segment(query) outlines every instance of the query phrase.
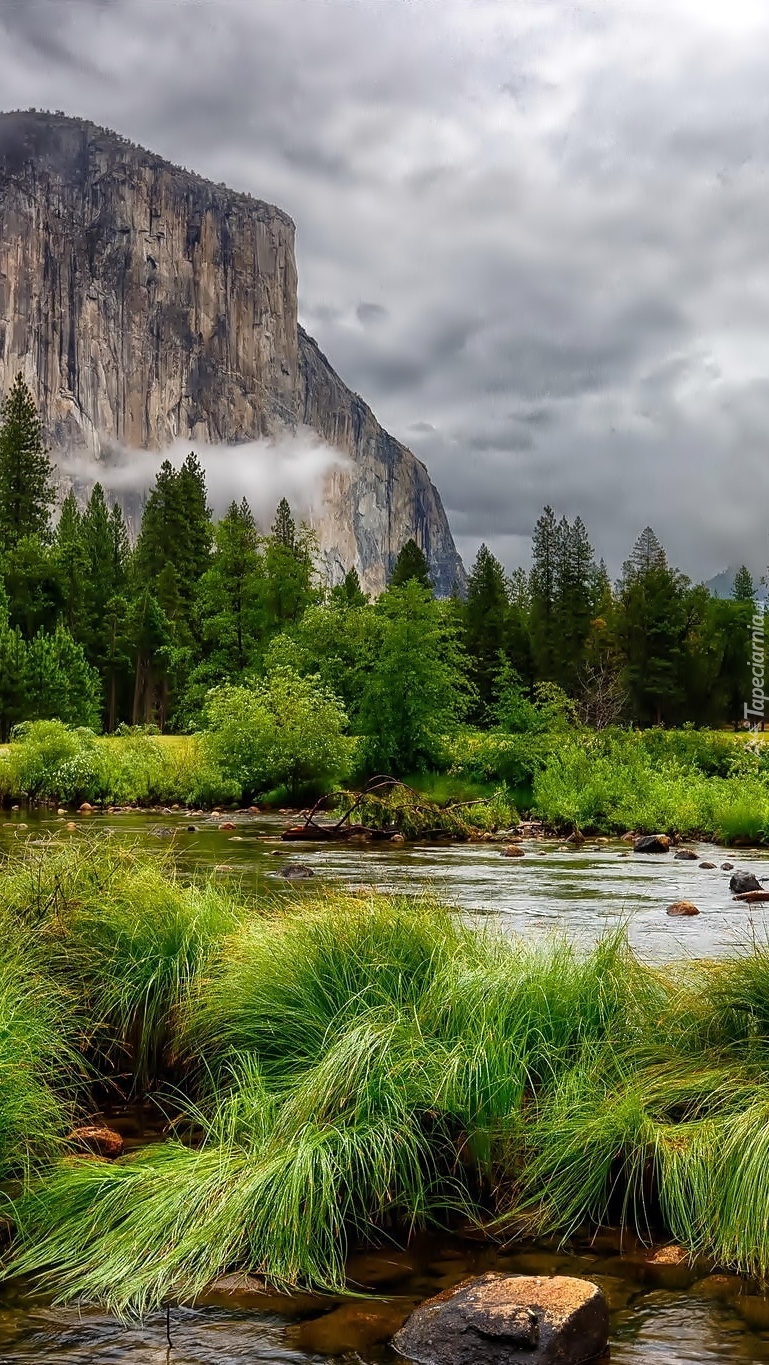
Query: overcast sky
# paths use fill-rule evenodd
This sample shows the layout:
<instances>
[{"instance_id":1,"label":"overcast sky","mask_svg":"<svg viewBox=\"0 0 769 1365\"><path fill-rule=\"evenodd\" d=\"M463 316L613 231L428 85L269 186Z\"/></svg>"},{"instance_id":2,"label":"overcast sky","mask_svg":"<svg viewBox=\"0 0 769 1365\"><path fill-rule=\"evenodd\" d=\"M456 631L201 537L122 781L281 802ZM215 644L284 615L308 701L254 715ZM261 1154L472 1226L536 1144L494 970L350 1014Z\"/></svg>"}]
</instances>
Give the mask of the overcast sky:
<instances>
[{"instance_id":1,"label":"overcast sky","mask_svg":"<svg viewBox=\"0 0 769 1365\"><path fill-rule=\"evenodd\" d=\"M0 0L0 104L49 107L93 118L182 164L283 206L296 220L301 319L348 383L370 402L381 421L429 464L466 562L485 539L510 568L527 560L531 527L545 501L570 517L581 512L597 551L617 570L637 533L650 521L676 562L697 579L744 559L759 571L767 564L769 504L769 7L764 0L401 0Z\"/></svg>"}]
</instances>

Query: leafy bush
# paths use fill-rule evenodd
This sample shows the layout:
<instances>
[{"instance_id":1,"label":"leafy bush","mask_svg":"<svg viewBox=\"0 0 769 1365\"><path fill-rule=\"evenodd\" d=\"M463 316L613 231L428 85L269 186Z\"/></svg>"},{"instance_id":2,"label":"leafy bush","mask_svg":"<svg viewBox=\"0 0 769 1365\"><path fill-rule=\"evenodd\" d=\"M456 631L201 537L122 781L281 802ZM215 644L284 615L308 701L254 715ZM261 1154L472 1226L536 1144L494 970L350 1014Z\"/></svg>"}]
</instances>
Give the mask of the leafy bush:
<instances>
[{"instance_id":1,"label":"leafy bush","mask_svg":"<svg viewBox=\"0 0 769 1365\"><path fill-rule=\"evenodd\" d=\"M210 692L205 709L207 750L223 774L247 799L281 785L296 799L304 787L321 789L345 776L350 770L354 746L346 735L347 718L342 704L317 676L303 677L290 668L276 667L266 677L250 686L225 686Z\"/></svg>"}]
</instances>

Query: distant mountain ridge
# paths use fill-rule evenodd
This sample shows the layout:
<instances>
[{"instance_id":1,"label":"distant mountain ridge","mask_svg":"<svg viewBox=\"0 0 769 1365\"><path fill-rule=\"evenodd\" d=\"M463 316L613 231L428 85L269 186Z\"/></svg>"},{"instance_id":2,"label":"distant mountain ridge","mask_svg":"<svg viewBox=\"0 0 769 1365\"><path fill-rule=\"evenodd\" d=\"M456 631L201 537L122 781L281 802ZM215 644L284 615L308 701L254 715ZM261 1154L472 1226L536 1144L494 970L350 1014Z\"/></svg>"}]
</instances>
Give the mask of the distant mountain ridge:
<instances>
[{"instance_id":1,"label":"distant mountain ridge","mask_svg":"<svg viewBox=\"0 0 769 1365\"><path fill-rule=\"evenodd\" d=\"M350 459L327 475L325 510L313 521L331 580L355 566L367 591L381 591L403 543L413 537L423 549L438 593L464 589L465 575L439 495L422 462L380 426L367 404L344 384L314 341L298 326L294 223L283 210L175 167L113 133L82 120L35 111L0 114L0 395L20 368L35 392L53 451L85 449L98 458L112 441L125 447L159 449L176 440L234 444L307 426Z\"/></svg>"}]
</instances>

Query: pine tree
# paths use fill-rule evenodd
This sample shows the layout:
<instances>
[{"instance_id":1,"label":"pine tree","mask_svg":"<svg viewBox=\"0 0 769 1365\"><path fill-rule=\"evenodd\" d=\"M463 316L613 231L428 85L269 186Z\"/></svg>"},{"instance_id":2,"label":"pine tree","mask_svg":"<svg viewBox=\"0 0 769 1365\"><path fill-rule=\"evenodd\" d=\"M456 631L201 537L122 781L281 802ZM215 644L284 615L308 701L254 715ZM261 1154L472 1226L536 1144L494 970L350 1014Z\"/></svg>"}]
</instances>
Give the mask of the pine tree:
<instances>
[{"instance_id":1,"label":"pine tree","mask_svg":"<svg viewBox=\"0 0 769 1365\"><path fill-rule=\"evenodd\" d=\"M275 518L271 530L271 534L274 542L292 552L296 545L296 525L287 499L283 496L278 505Z\"/></svg>"},{"instance_id":2,"label":"pine tree","mask_svg":"<svg viewBox=\"0 0 769 1365\"><path fill-rule=\"evenodd\" d=\"M181 595L187 609L191 606L199 579L208 567L212 538L211 514L207 504L204 476L195 455L191 453L177 472L167 459L161 466L145 507L135 554L135 568L141 584L151 587L168 564L172 565L177 574Z\"/></svg>"},{"instance_id":3,"label":"pine tree","mask_svg":"<svg viewBox=\"0 0 769 1365\"><path fill-rule=\"evenodd\" d=\"M556 662L557 680L568 693L574 694L585 657L588 637L594 613L597 573L591 545L582 519L578 515L572 525L564 517L558 529L557 581L555 587L555 615L558 645L558 656Z\"/></svg>"},{"instance_id":4,"label":"pine tree","mask_svg":"<svg viewBox=\"0 0 769 1365\"><path fill-rule=\"evenodd\" d=\"M548 505L544 509L535 526L532 538L532 566L529 579L530 601L530 628L533 660L537 678L553 680L558 672L558 634L557 603L559 559L562 553L562 537L552 507Z\"/></svg>"},{"instance_id":5,"label":"pine tree","mask_svg":"<svg viewBox=\"0 0 769 1365\"><path fill-rule=\"evenodd\" d=\"M391 574L389 587L399 587L412 580L416 581L424 587L432 589L427 559L424 553L415 540L411 538L404 544L397 557Z\"/></svg>"},{"instance_id":6,"label":"pine tree","mask_svg":"<svg viewBox=\"0 0 769 1365\"><path fill-rule=\"evenodd\" d=\"M5 550L13 549L22 538L38 537L45 541L50 535L51 512L54 501L51 465L45 448L41 424L33 397L20 372L4 401L0 415L0 539Z\"/></svg>"},{"instance_id":7,"label":"pine tree","mask_svg":"<svg viewBox=\"0 0 769 1365\"><path fill-rule=\"evenodd\" d=\"M264 546L264 564L266 580L267 624L268 633L277 632L298 621L306 607L318 597L313 584L315 557L317 553L317 544L314 534L305 527L297 534L290 508L286 500L282 499L278 507L272 531Z\"/></svg>"},{"instance_id":8,"label":"pine tree","mask_svg":"<svg viewBox=\"0 0 769 1365\"><path fill-rule=\"evenodd\" d=\"M743 564L736 572L731 594L732 600L738 602L752 602L755 597L755 588L750 570Z\"/></svg>"},{"instance_id":9,"label":"pine tree","mask_svg":"<svg viewBox=\"0 0 769 1365\"><path fill-rule=\"evenodd\" d=\"M332 602L344 608L357 608L367 605L368 599L361 589L360 579L357 571L354 567L347 572L341 584L333 586L330 596Z\"/></svg>"},{"instance_id":10,"label":"pine tree","mask_svg":"<svg viewBox=\"0 0 769 1365\"><path fill-rule=\"evenodd\" d=\"M467 595L465 606L465 646L471 662L471 678L478 694L477 715L482 720L495 695L495 683L499 670L500 655L504 655L508 641L510 606L507 583L502 565L483 543L480 548L468 578Z\"/></svg>"},{"instance_id":11,"label":"pine tree","mask_svg":"<svg viewBox=\"0 0 769 1365\"><path fill-rule=\"evenodd\" d=\"M680 572L669 567L664 550L651 528L647 527L636 542L630 557L625 563L617 603L618 637L623 663L623 677L636 723L644 724L685 719L687 637L691 627L689 582Z\"/></svg>"},{"instance_id":12,"label":"pine tree","mask_svg":"<svg viewBox=\"0 0 769 1365\"><path fill-rule=\"evenodd\" d=\"M59 578L62 601L61 619L79 642L87 643L88 612L86 599L88 588L90 566L83 531L83 520L73 492L70 490L62 505L54 541L56 566Z\"/></svg>"}]
</instances>

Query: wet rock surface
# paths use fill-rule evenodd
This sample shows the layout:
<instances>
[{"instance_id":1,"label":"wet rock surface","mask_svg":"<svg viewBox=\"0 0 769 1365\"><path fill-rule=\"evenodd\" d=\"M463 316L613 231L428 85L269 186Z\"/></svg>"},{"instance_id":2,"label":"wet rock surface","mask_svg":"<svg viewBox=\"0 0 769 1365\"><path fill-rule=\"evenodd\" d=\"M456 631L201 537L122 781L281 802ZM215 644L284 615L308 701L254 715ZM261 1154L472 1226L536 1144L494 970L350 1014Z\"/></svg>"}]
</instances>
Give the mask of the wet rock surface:
<instances>
[{"instance_id":1,"label":"wet rock surface","mask_svg":"<svg viewBox=\"0 0 769 1365\"><path fill-rule=\"evenodd\" d=\"M671 917L692 917L700 914L698 907L691 902L684 900L670 904L666 909L666 914Z\"/></svg>"},{"instance_id":2,"label":"wet rock surface","mask_svg":"<svg viewBox=\"0 0 769 1365\"><path fill-rule=\"evenodd\" d=\"M760 891L764 889L761 883L753 873L738 870L734 872L730 879L729 887L733 894L737 895L754 891Z\"/></svg>"},{"instance_id":3,"label":"wet rock surface","mask_svg":"<svg viewBox=\"0 0 769 1365\"><path fill-rule=\"evenodd\" d=\"M661 834L643 835L634 842L634 851L638 853L651 854L668 852L671 846L671 840L667 835Z\"/></svg>"},{"instance_id":4,"label":"wet rock surface","mask_svg":"<svg viewBox=\"0 0 769 1365\"><path fill-rule=\"evenodd\" d=\"M597 1359L607 1346L609 1329L608 1305L600 1288L592 1282L567 1276L505 1275L493 1272L465 1281L418 1306L392 1340L397 1353L422 1365L516 1365L525 1362L540 1365L581 1365Z\"/></svg>"}]
</instances>

